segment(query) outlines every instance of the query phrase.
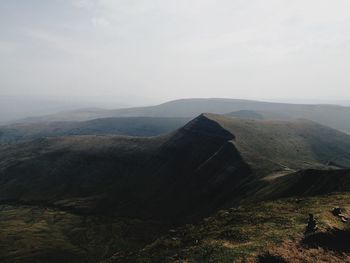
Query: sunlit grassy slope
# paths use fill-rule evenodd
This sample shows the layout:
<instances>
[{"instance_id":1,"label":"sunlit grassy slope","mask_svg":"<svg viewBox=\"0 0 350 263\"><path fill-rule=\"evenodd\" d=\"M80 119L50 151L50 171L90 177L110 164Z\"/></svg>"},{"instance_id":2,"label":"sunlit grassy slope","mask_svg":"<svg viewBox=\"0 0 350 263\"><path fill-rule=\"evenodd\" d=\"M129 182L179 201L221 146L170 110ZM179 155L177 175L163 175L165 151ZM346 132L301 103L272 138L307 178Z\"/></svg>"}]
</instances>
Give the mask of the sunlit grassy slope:
<instances>
[{"instance_id":1,"label":"sunlit grassy slope","mask_svg":"<svg viewBox=\"0 0 350 263\"><path fill-rule=\"evenodd\" d=\"M349 135L343 133L322 125L306 120L299 120L291 122L258 120L249 120L234 118L227 118L226 116L210 114L205 114L206 117L214 120L222 126L226 130L235 135L234 144L247 162L258 169L268 171L280 168L282 170L288 169L297 170L301 168L305 168L316 167L321 168L328 164L342 166L350 167L350 157L349 152L350 146Z\"/></svg>"},{"instance_id":2,"label":"sunlit grassy slope","mask_svg":"<svg viewBox=\"0 0 350 263\"><path fill-rule=\"evenodd\" d=\"M336 206L341 207L345 213L350 211L350 193L334 194L303 199L291 198L259 203L220 211L215 215L205 219L196 225L188 225L171 231L166 235L139 251L130 255L121 253L113 256L105 262L228 262L341 262L350 262L350 249L349 245L350 237L349 227L331 213L331 209ZM305 237L304 234L309 213L313 213L318 221L319 230L314 234Z\"/></svg>"}]
</instances>

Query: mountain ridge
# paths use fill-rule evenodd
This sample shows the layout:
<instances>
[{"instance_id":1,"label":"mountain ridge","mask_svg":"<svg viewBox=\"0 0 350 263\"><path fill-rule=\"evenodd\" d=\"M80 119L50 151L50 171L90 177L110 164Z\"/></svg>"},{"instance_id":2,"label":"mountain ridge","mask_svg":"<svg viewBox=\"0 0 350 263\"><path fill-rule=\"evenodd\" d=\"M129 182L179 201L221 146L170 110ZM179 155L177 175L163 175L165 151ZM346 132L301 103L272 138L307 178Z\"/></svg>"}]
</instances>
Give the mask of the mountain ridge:
<instances>
[{"instance_id":1,"label":"mountain ridge","mask_svg":"<svg viewBox=\"0 0 350 263\"><path fill-rule=\"evenodd\" d=\"M350 172L341 167L350 167L350 135L308 120L286 121L242 119L204 112L180 128L167 134L151 137L138 137L114 135L82 135L42 138L10 144L0 144L0 225L3 230L0 234L0 246L5 249L0 259L6 263L21 260L25 262L44 262L58 254L57 261L78 262L96 262L109 259L113 262L136 262L140 259L159 260L159 262L171 262L169 253L179 251L184 258L194 258L194 262L202 262L201 253L211 250L220 262L259 251L267 236L270 243L276 236L283 241L285 225L291 235L298 235L306 222L302 221L305 212L317 211L318 194L323 194L327 205L339 200L330 198L327 194L350 191ZM189 223L204 224L205 228L199 228ZM226 257L221 251L236 253ZM344 193L342 204L348 200L348 195ZM34 244L25 250L22 244ZM263 227L263 231L257 231L256 224ZM295 201L300 199L313 201L312 206L309 201ZM323 206L322 215L327 212ZM182 225L186 231L177 228ZM269 204L259 203L266 200Z\"/></svg>"},{"instance_id":2,"label":"mountain ridge","mask_svg":"<svg viewBox=\"0 0 350 263\"><path fill-rule=\"evenodd\" d=\"M278 120L290 120L299 118L303 118L318 122L324 125L343 131L350 133L350 107L326 104L294 104L271 102L253 101L249 100L229 99L182 99L168 102L153 106L129 108L110 110L101 115L95 116L92 118L115 117L169 117L192 118L204 112L209 112L219 114L224 114L236 111L244 110L265 112L268 117ZM37 118L31 118L30 122L50 122L52 119L57 121L57 115L49 115L49 116ZM70 119L71 121L76 120L89 120L85 118L83 119ZM65 114L69 116L69 112Z\"/></svg>"},{"instance_id":3,"label":"mountain ridge","mask_svg":"<svg viewBox=\"0 0 350 263\"><path fill-rule=\"evenodd\" d=\"M339 165L350 168L350 136L324 126L308 121L289 122L245 120L206 113L199 116L181 128L169 134L156 137L144 138L121 136L75 136L41 139L0 147L0 200L32 201L58 203L62 206L71 206L86 212L115 213L123 216L142 217L156 216L173 218L175 214L180 218L203 216L224 203L237 203L244 196L248 185L274 173L312 168L323 169L337 169ZM328 158L342 154L340 159L329 163Z\"/></svg>"},{"instance_id":4,"label":"mountain ridge","mask_svg":"<svg viewBox=\"0 0 350 263\"><path fill-rule=\"evenodd\" d=\"M91 119L93 120L78 122L54 122L32 123L25 123L0 126L0 143L11 143L20 141L46 137L54 137L80 135L119 135L145 137L161 135L175 130L185 124L190 119L184 118L139 117L108 117L110 118Z\"/></svg>"}]
</instances>

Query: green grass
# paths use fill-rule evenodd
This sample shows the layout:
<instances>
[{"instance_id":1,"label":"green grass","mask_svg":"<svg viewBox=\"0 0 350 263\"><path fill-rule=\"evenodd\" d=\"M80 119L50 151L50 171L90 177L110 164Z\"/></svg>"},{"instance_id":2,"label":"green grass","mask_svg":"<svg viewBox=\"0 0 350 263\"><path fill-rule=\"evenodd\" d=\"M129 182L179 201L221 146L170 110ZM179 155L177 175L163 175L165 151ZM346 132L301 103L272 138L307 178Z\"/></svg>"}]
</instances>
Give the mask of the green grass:
<instances>
[{"instance_id":1,"label":"green grass","mask_svg":"<svg viewBox=\"0 0 350 263\"><path fill-rule=\"evenodd\" d=\"M0 209L0 262L60 262L70 260L67 262L97 262L119 251L132 251L141 247L155 239L158 234L162 231L159 223L125 219L113 219L108 217L96 216L84 216L56 210L27 206L12 206L2 205Z\"/></svg>"},{"instance_id":2,"label":"green grass","mask_svg":"<svg viewBox=\"0 0 350 263\"><path fill-rule=\"evenodd\" d=\"M175 232L161 238L131 257L121 257L112 262L221 262L232 262L249 258L265 252L267 248L281 245L286 240L297 242L303 237L309 213L313 213L317 219L320 233L336 227L342 229L347 226L331 214L332 207L339 206L350 212L350 194L335 194L330 195L313 197L300 200L293 198L261 203L218 212L215 216L207 218L197 225L190 225L177 229Z\"/></svg>"},{"instance_id":3,"label":"green grass","mask_svg":"<svg viewBox=\"0 0 350 263\"><path fill-rule=\"evenodd\" d=\"M228 131L235 135L234 143L237 148L245 160L254 168L268 173L277 170L283 170L287 168L294 170L313 168L326 168L327 161L332 161L342 166L349 167L350 165L348 152L350 148L350 137L345 134L314 122L303 120L299 120L290 122L263 120L248 120L233 118L229 118L225 116L212 114L205 114L206 117L215 121Z\"/></svg>"}]
</instances>

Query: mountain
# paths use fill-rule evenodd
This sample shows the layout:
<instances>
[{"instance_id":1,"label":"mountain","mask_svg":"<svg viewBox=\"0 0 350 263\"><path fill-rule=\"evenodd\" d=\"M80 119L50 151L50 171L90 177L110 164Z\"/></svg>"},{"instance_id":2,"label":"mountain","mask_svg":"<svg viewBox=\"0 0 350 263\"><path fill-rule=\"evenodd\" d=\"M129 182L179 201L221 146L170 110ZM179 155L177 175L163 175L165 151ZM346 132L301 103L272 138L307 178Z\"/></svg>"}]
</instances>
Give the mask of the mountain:
<instances>
[{"instance_id":1,"label":"mountain","mask_svg":"<svg viewBox=\"0 0 350 263\"><path fill-rule=\"evenodd\" d=\"M213 211L224 204L236 203L247 194L247 187L258 179L279 174L286 174L303 169L336 169L350 166L350 136L327 127L308 121L287 122L246 120L210 114L202 114L178 130L167 135L146 138L115 136L74 136L42 139L11 145L2 145L0 151L0 200L15 200L23 202L48 203L81 211L105 213L136 217L171 218L187 218L200 217Z\"/></svg>"},{"instance_id":2,"label":"mountain","mask_svg":"<svg viewBox=\"0 0 350 263\"><path fill-rule=\"evenodd\" d=\"M331 105L318 105L296 104L275 103L267 102L243 100L227 99L185 99L172 101L159 105L151 107L134 108L115 110L113 114L120 116L156 116L179 117L193 117L204 112L209 112L219 114L223 114L235 111L249 110L251 111L264 112L272 117L276 120L289 120L301 118L311 120L342 131L350 132L349 119L350 107Z\"/></svg>"},{"instance_id":3,"label":"mountain","mask_svg":"<svg viewBox=\"0 0 350 263\"><path fill-rule=\"evenodd\" d=\"M141 117L132 117L128 118L108 118L98 119L82 122L49 122L29 123L15 124L3 126L0 126L0 143L5 143L48 137L79 135L114 135L143 136L155 136L173 131L185 124L190 119L186 118L163 118Z\"/></svg>"},{"instance_id":4,"label":"mountain","mask_svg":"<svg viewBox=\"0 0 350 263\"><path fill-rule=\"evenodd\" d=\"M240 111L253 111L259 114L265 115L267 119L288 121L301 118L310 120L345 132L350 133L350 107L331 105L319 105L297 104L278 103L232 99L182 99L168 102L154 106L101 111L95 112L91 115L91 112L82 110L78 115L76 112L67 112L19 121L22 122L26 121L33 122L64 121L64 120L77 121L85 121L93 118L116 117L176 117L193 118L204 112L209 112L219 114L223 114Z\"/></svg>"},{"instance_id":5,"label":"mountain","mask_svg":"<svg viewBox=\"0 0 350 263\"><path fill-rule=\"evenodd\" d=\"M0 246L5 252L0 253L1 262L46 262L51 258L56 258L58 262L98 262L102 260L120 258L125 262L131 262L129 256L137 262L139 253L150 253L143 258L160 258L158 262L166 262L163 254L159 256L149 252L149 248L163 246L166 259L171 256L165 253L175 251L167 247L179 236L170 237L172 241L163 243L155 239L165 234L167 230L188 223L195 223L207 216L213 216L218 210L241 206L251 213L237 212L217 225L220 229L225 223L234 227L243 227L253 229L249 222L275 227L282 226L289 216L282 217L277 214L285 209L294 216L290 221L299 220L296 228L300 233L301 219L291 212L297 208L279 198L301 195L308 199L315 195L349 191L350 147L350 136L334 129L307 120L282 121L242 119L214 114L201 114L176 131L163 135L151 137L139 137L108 135L103 136L85 135L44 138L0 145L0 225L2 229L0 236ZM192 233L212 234L216 225L212 223L209 229L195 230L195 226L187 225L188 243L177 243L179 247L199 255L208 244L201 241L196 245L197 236L191 237ZM302 211L317 210L315 203L306 202ZM259 240L264 240L264 234L259 234L248 250L252 252ZM264 200L272 202L262 206L260 212L256 203ZM253 238L255 233L247 232L242 238ZM268 207L280 205L272 210L269 218ZM273 230L269 229L269 240L273 239ZM327 204L333 203L331 199L327 199ZM232 248L236 244L226 243ZM255 215L260 221L253 221Z\"/></svg>"},{"instance_id":6,"label":"mountain","mask_svg":"<svg viewBox=\"0 0 350 263\"><path fill-rule=\"evenodd\" d=\"M193 208L204 193L192 192L197 185L198 178L192 175L196 170L217 152L228 141L233 138L231 134L222 128L215 122L205 117L201 116L174 133L165 136L146 138L111 136L75 136L60 138L40 139L30 142L13 145L3 146L0 154L1 158L0 169L0 200L18 200L22 202L50 203L61 206L71 206L80 211L97 211L101 213L113 213L124 216L146 217L150 214L154 217L171 217L175 214L188 214ZM211 189L207 189L208 195L223 183L218 182L218 186L213 185ZM229 151L234 149L228 144ZM208 205L206 209L214 209ZM214 180L213 176L207 180ZM182 189L181 194L177 189ZM194 203L189 202L192 198Z\"/></svg>"}]
</instances>

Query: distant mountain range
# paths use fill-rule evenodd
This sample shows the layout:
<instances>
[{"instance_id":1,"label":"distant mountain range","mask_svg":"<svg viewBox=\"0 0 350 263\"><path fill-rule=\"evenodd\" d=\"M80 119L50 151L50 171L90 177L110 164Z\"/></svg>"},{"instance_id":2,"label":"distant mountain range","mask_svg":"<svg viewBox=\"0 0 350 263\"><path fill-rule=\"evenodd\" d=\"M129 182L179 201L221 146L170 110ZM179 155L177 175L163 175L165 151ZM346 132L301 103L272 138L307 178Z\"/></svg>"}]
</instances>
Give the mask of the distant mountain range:
<instances>
[{"instance_id":1,"label":"distant mountain range","mask_svg":"<svg viewBox=\"0 0 350 263\"><path fill-rule=\"evenodd\" d=\"M208 112L218 114L226 114L239 111L249 111L259 115L266 119L279 120L308 119L319 123L345 132L350 133L350 107L331 105L318 105L296 104L276 103L246 100L226 99L184 99L167 102L159 105L146 107L129 108L112 110L94 109L84 109L68 112L63 112L46 116L27 118L18 122L30 122L34 123L43 122L78 121L85 121L98 118L117 117L164 117L187 118L193 118L204 112Z\"/></svg>"}]
</instances>

